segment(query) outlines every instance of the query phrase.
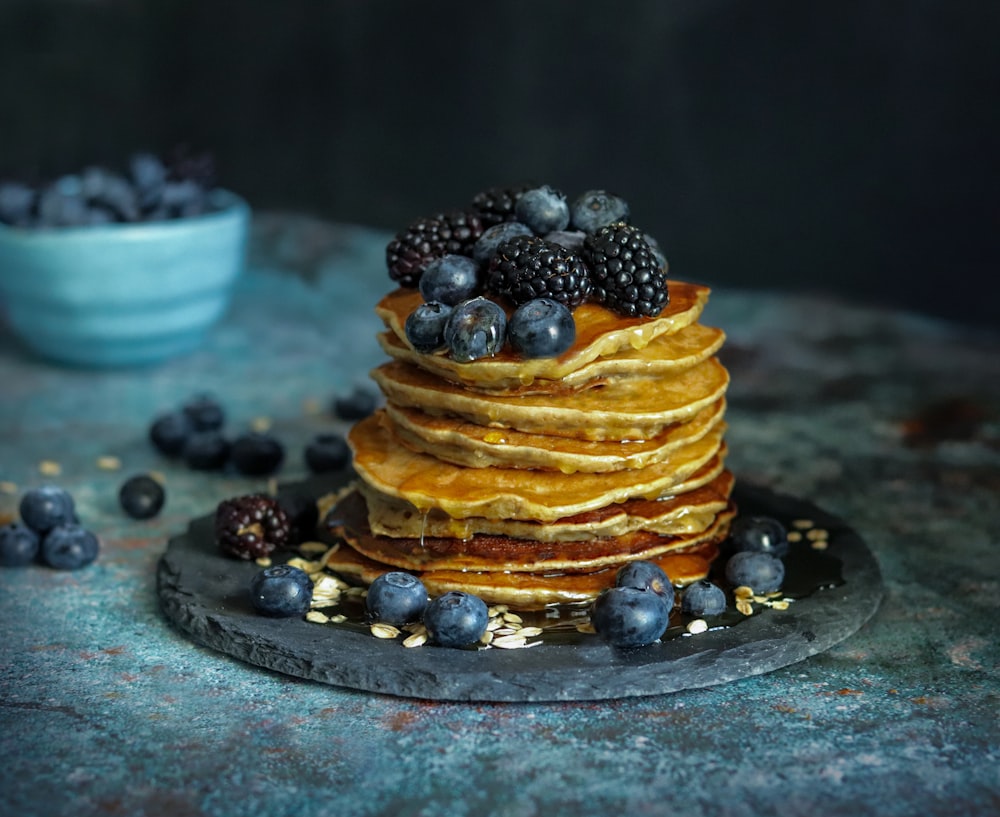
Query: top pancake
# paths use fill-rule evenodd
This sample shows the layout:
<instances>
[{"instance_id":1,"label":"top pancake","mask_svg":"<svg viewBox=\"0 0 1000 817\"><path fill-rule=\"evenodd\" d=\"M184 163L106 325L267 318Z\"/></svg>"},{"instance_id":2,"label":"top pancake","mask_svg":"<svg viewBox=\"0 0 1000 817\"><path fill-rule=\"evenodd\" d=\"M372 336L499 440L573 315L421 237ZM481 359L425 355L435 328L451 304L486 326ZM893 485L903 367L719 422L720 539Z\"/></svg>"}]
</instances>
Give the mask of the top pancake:
<instances>
[{"instance_id":1,"label":"top pancake","mask_svg":"<svg viewBox=\"0 0 1000 817\"><path fill-rule=\"evenodd\" d=\"M408 361L455 382L486 389L507 389L531 383L536 380L563 380L586 365L600 358L611 358L624 351L641 349L661 335L672 334L697 322L709 296L708 287L677 281L668 281L670 301L661 314L654 318L627 318L594 303L583 303L575 309L576 341L568 351L556 358L524 359L508 348L494 357L465 363L453 361L444 354L415 354ZM376 313L392 333L410 349L404 330L406 318L423 300L418 289L400 288L386 295L376 307ZM392 353L392 343L386 351Z\"/></svg>"}]
</instances>

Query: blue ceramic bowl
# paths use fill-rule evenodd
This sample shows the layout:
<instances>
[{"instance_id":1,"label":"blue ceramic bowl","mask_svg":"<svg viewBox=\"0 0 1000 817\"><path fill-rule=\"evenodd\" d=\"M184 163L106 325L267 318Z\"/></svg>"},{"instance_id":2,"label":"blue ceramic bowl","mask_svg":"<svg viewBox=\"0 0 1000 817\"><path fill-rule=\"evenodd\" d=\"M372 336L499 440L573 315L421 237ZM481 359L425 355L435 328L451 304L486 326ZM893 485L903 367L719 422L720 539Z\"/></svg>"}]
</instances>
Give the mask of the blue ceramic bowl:
<instances>
[{"instance_id":1,"label":"blue ceramic bowl","mask_svg":"<svg viewBox=\"0 0 1000 817\"><path fill-rule=\"evenodd\" d=\"M212 213L185 219L53 229L21 229L0 225L0 302L5 308L9 324L25 345L44 357L63 363L84 366L125 366L156 363L194 350L228 306L233 285L243 268L251 212L244 201L230 192L218 190L211 193Z\"/></svg>"}]
</instances>

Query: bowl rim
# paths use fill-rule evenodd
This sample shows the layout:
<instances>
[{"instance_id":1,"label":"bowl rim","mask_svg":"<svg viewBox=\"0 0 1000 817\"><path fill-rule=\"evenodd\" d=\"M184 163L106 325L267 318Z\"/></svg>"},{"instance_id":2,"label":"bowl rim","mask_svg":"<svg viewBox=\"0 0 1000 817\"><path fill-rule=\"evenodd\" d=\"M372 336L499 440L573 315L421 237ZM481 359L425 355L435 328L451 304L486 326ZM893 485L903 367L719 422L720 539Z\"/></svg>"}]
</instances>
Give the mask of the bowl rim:
<instances>
[{"instance_id":1,"label":"bowl rim","mask_svg":"<svg viewBox=\"0 0 1000 817\"><path fill-rule=\"evenodd\" d=\"M46 241L65 237L120 238L138 239L145 236L152 237L177 231L181 228L208 225L216 221L231 221L234 217L247 220L252 209L244 198L226 188L213 188L207 194L214 209L198 215L180 218L133 222L115 222L104 224L49 227L22 227L0 223L0 241Z\"/></svg>"}]
</instances>

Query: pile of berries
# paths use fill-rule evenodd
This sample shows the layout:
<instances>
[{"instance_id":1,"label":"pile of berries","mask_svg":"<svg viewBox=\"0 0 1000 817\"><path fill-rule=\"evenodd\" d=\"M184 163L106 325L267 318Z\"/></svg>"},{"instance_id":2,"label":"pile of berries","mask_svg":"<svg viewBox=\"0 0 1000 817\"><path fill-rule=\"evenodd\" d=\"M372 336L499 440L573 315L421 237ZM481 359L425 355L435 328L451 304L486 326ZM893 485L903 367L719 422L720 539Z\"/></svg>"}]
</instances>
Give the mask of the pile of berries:
<instances>
[{"instance_id":1,"label":"pile of berries","mask_svg":"<svg viewBox=\"0 0 1000 817\"><path fill-rule=\"evenodd\" d=\"M523 357L555 357L566 351L576 339L572 309L590 300L628 317L656 317L668 303L665 261L655 241L629 223L630 209L624 199L601 190L589 190L570 202L561 191L547 185L535 187L494 188L477 195L465 210L416 220L390 242L386 254L390 277L404 287L418 287L425 301L406 319L406 337L417 352L431 353L444 349L457 361L466 362L496 355L507 343Z\"/></svg>"},{"instance_id":2,"label":"pile of berries","mask_svg":"<svg viewBox=\"0 0 1000 817\"><path fill-rule=\"evenodd\" d=\"M210 395L196 395L178 408L156 417L148 430L150 441L162 455L180 460L194 470L215 471L231 468L239 474L253 477L268 476L278 471L285 460L285 445L271 432L250 430L231 437L225 433L226 412L221 403ZM319 434L305 446L304 461L312 473L325 473L345 467L350 460L350 453L343 435L332 432ZM375 411L376 401L372 392L359 389L333 400L333 412L339 419L351 421L363 418Z\"/></svg>"},{"instance_id":3,"label":"pile of berries","mask_svg":"<svg viewBox=\"0 0 1000 817\"><path fill-rule=\"evenodd\" d=\"M20 521L12 522L0 528L0 566L20 566L39 561L55 569L72 570L84 567L97 559L99 542L96 536L81 525L77 517L73 497L64 489L51 484L25 491L19 503Z\"/></svg>"},{"instance_id":4,"label":"pile of berries","mask_svg":"<svg viewBox=\"0 0 1000 817\"><path fill-rule=\"evenodd\" d=\"M173 155L162 157L146 152L136 153L129 158L127 170L121 172L101 166L93 166L40 185L11 181L0 182L0 223L28 229L92 226L102 224L162 221L197 216L212 211L210 195L215 185L214 159L208 154L196 155L178 151Z\"/></svg>"},{"instance_id":5,"label":"pile of berries","mask_svg":"<svg viewBox=\"0 0 1000 817\"><path fill-rule=\"evenodd\" d=\"M646 646L660 639L668 627L675 600L674 590L663 570L652 562L638 561L621 567L616 577L616 586L601 593L592 606L591 621L596 632L614 646L626 648ZM782 558L789 550L787 534L783 525L772 517L748 516L735 520L725 548L729 555L724 567L725 583L733 588L750 587L756 595L771 593L781 588L785 573ZM681 612L689 618L718 617L728 609L727 593L720 585L706 579L688 585L680 599Z\"/></svg>"}]
</instances>

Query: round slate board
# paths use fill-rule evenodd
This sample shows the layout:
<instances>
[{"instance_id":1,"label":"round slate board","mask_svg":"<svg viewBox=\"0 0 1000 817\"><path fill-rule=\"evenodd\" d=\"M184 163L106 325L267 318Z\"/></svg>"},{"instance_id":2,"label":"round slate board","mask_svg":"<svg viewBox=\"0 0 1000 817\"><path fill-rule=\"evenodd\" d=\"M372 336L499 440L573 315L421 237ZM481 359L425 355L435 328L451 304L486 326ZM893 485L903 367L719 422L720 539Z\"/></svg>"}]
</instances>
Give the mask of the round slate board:
<instances>
[{"instance_id":1,"label":"round slate board","mask_svg":"<svg viewBox=\"0 0 1000 817\"><path fill-rule=\"evenodd\" d=\"M856 632L874 613L884 592L878 565L862 539L843 522L807 502L739 483L735 495L741 513L771 515L787 523L795 519L809 519L829 532L829 548L821 553L800 542L804 559L821 559L828 574L831 565L842 580L833 587L830 582L782 610L764 609L735 623L693 636L675 637L640 649L624 650L611 647L594 635L579 635L568 641L553 640L528 649L454 650L431 645L405 649L399 640L379 640L357 625L319 625L299 619L273 619L256 614L249 604L247 587L258 566L224 557L215 548L211 517L196 519L185 533L172 539L158 565L158 594L164 614L192 640L249 663L286 674L353 689L436 700L536 702L597 700L658 694L713 685L772 671L825 650ZM788 578L794 580L796 567L789 563ZM328 480L321 490L332 490Z\"/></svg>"}]
</instances>

